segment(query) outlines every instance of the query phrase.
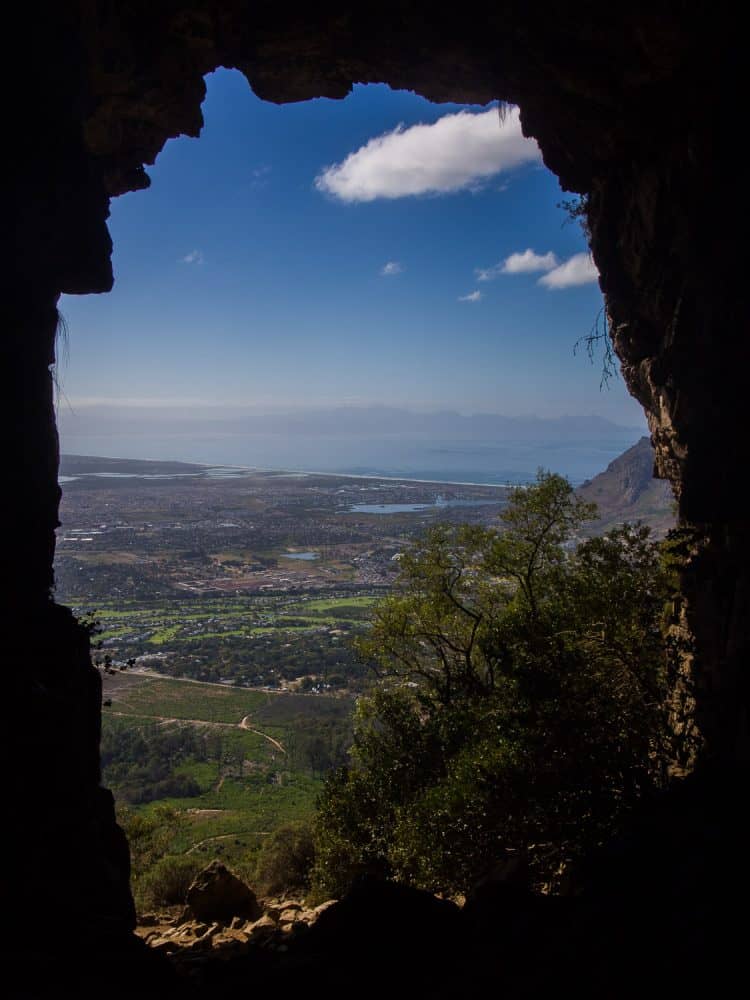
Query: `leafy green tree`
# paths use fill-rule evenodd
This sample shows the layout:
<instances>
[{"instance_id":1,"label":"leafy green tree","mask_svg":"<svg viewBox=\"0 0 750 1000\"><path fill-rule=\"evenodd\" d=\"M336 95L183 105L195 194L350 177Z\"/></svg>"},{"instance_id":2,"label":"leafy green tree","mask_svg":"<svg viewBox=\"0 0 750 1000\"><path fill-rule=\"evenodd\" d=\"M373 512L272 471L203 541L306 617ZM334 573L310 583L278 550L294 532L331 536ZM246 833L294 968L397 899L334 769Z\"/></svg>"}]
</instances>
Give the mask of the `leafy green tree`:
<instances>
[{"instance_id":1,"label":"leafy green tree","mask_svg":"<svg viewBox=\"0 0 750 1000\"><path fill-rule=\"evenodd\" d=\"M520 860L537 882L548 882L571 860L607 835L633 802L663 781L669 746L665 707L666 666L660 619L669 584L658 549L643 527L625 525L598 539L578 540L583 522L595 516L595 507L580 500L566 479L540 470L534 485L513 490L499 531L467 526L436 526L402 559L399 588L376 609L371 633L359 642L360 651L374 662L381 681L373 694L359 700L350 766L329 779L321 800L318 818L316 880L321 895L337 894L360 871L376 871L436 890L463 891L506 856Z\"/></svg>"}]
</instances>

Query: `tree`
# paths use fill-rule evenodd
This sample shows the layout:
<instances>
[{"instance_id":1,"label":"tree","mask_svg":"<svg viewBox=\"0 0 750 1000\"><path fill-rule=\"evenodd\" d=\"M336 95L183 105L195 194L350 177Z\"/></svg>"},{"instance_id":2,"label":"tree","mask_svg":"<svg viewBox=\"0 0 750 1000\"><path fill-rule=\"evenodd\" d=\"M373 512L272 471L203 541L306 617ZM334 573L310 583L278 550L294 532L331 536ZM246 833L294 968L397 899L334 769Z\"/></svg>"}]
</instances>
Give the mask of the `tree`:
<instances>
[{"instance_id":1,"label":"tree","mask_svg":"<svg viewBox=\"0 0 750 1000\"><path fill-rule=\"evenodd\" d=\"M341 892L350 876L373 869L434 890L463 891L507 854L520 859L541 883L609 833L633 802L663 781L669 750L665 707L665 648L659 625L668 585L658 549L645 528L626 525L599 539L576 540L584 521L595 516L595 506L581 502L566 479L540 470L534 485L513 490L500 529L436 526L401 561L399 587L376 608L372 630L358 647L375 664L380 680L374 692L358 702L350 765L330 778L319 804L316 877L321 894Z\"/></svg>"},{"instance_id":2,"label":"tree","mask_svg":"<svg viewBox=\"0 0 750 1000\"><path fill-rule=\"evenodd\" d=\"M277 828L264 842L258 858L255 875L264 892L274 895L286 892L295 892L306 893L310 887L310 873L314 860L314 846L312 832L306 823L290 823Z\"/></svg>"}]
</instances>

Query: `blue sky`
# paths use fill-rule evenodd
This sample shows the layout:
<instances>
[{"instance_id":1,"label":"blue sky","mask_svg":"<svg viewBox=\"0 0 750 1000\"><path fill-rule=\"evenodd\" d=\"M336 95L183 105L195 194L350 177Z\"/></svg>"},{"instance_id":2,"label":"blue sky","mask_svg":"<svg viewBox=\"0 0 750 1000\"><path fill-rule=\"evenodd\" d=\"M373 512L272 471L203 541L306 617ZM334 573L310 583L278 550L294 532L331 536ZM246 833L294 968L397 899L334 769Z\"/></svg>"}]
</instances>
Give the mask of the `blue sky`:
<instances>
[{"instance_id":1,"label":"blue sky","mask_svg":"<svg viewBox=\"0 0 750 1000\"><path fill-rule=\"evenodd\" d=\"M208 78L202 138L170 141L150 171L152 188L114 200L110 222L114 245L115 289L108 295L62 298L61 307L69 328L68 360L60 365L63 430L66 407L84 416L89 407L250 407L261 411L380 403L402 407L525 415L597 414L631 426L643 425L642 410L628 395L620 378L600 392L600 367L572 349L578 338L588 333L603 305L580 230L557 205L567 196L538 158L534 144L521 138L512 112L502 121L495 110L431 104L412 94L359 85L345 101L319 100L280 107L257 100L239 72L219 71Z\"/></svg>"}]
</instances>

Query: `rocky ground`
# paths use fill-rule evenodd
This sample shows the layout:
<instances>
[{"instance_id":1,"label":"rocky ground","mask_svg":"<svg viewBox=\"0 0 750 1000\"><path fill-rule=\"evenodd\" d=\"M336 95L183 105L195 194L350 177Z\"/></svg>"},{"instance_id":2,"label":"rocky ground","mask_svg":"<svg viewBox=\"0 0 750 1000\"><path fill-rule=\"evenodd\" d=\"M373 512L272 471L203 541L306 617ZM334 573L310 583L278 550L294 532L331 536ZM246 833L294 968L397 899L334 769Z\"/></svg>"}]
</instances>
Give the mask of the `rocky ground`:
<instances>
[{"instance_id":1,"label":"rocky ground","mask_svg":"<svg viewBox=\"0 0 750 1000\"><path fill-rule=\"evenodd\" d=\"M301 899L261 899L216 861L197 876L182 911L144 915L139 928L140 970L159 997L236 997L239 992L266 990L284 996L312 990L327 997L429 996L431 1000L496 995L516 1000L554 995L596 1000L630 1000L637 996L729 996L746 955L746 924L735 916L747 896L747 874L738 860L746 855L747 821L740 789L747 787L747 774L693 776L635 815L625 830L583 864L568 896L540 896L506 873L476 886L462 905L413 888L363 876L342 899L310 909Z\"/></svg>"},{"instance_id":2,"label":"rocky ground","mask_svg":"<svg viewBox=\"0 0 750 1000\"><path fill-rule=\"evenodd\" d=\"M144 914L140 917L136 933L150 948L179 959L192 955L210 955L215 958L230 957L247 952L252 948L260 947L282 952L288 950L290 936L297 937L311 926L323 912L336 901L328 901L314 908L307 908L302 901L273 898L261 901L263 913L257 920L248 920L242 917L233 917L229 922L215 921L205 922L180 913L165 911Z\"/></svg>"},{"instance_id":3,"label":"rocky ground","mask_svg":"<svg viewBox=\"0 0 750 1000\"><path fill-rule=\"evenodd\" d=\"M112 935L106 926L81 938L79 925L69 919L22 925L23 945L4 952L4 985L12 998L60 997L62 984L75 984L61 994L142 1000L220 1000L255 995L274 997L322 996L329 1000L414 997L521 1000L555 996L589 1000L631 1000L638 997L730 997L747 972L747 928L742 916L748 896L746 771L690 777L641 810L618 835L582 863L565 896L540 895L528 890L518 872L502 871L473 888L462 905L426 892L370 876L361 876L343 898L311 909L301 899L260 897L216 861L203 870L190 888L184 908L142 915L137 936Z\"/></svg>"},{"instance_id":4,"label":"rocky ground","mask_svg":"<svg viewBox=\"0 0 750 1000\"><path fill-rule=\"evenodd\" d=\"M326 910L335 905L336 901L331 900L314 907L307 907L303 901L286 897L258 898L252 890L217 860L200 872L189 889L186 906L142 914L139 918L136 933L150 948L168 956L186 972L195 960L234 958L261 949L282 953L287 951L291 942L309 929Z\"/></svg>"}]
</instances>

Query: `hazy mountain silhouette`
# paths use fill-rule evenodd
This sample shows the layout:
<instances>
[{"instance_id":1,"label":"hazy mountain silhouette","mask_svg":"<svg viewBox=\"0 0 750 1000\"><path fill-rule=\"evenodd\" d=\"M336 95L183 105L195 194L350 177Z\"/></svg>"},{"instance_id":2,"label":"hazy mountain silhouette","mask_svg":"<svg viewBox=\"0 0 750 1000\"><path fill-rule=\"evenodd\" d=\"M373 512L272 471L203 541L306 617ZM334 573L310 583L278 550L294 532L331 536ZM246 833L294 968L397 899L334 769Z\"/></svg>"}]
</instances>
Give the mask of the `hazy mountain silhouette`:
<instances>
[{"instance_id":1,"label":"hazy mountain silhouette","mask_svg":"<svg viewBox=\"0 0 750 1000\"><path fill-rule=\"evenodd\" d=\"M344 407L293 410L285 412L260 413L236 406L126 406L114 404L83 405L72 412L61 412L61 423L72 433L122 433L124 427L138 433L150 428L155 432L180 433L195 432L256 435L376 437L394 435L431 437L437 439L511 441L515 442L532 441L612 440L622 437L624 442L634 440L643 428L624 426L598 416L575 415L552 418L479 413L467 416L455 411L418 412L388 406Z\"/></svg>"}]
</instances>

